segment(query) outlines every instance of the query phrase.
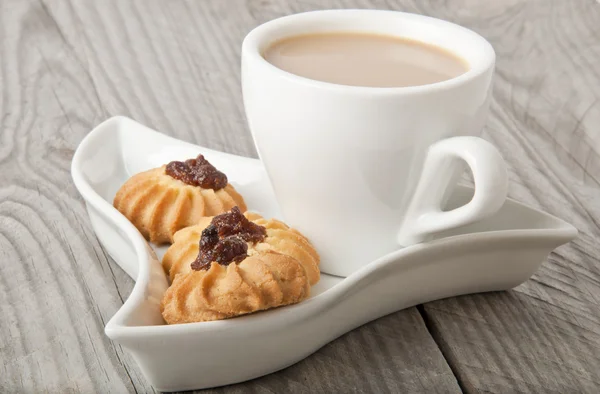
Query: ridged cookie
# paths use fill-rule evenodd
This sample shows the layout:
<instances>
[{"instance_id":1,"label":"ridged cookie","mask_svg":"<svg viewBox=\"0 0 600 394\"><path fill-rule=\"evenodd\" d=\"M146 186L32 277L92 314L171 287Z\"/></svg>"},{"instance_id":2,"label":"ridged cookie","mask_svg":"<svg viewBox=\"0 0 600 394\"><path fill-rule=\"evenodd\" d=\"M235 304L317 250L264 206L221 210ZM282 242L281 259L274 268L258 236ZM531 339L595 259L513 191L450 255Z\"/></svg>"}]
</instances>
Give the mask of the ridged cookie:
<instances>
[{"instance_id":1,"label":"ridged cookie","mask_svg":"<svg viewBox=\"0 0 600 394\"><path fill-rule=\"evenodd\" d=\"M241 195L229 184L219 190L207 189L185 183L166 174L166 166L157 168L134 175L120 188L115 197L113 203L114 207L130 220L146 239L158 244L172 242L173 235L180 229L196 224L204 217L217 215L227 211L237 205L241 211L246 211L246 206Z\"/></svg>"},{"instance_id":2,"label":"ridged cookie","mask_svg":"<svg viewBox=\"0 0 600 394\"><path fill-rule=\"evenodd\" d=\"M316 251L303 235L277 220L267 220L254 213L242 214L239 209L234 208L230 211L212 218L202 218L199 224L181 230L175 234L173 243L163 258L163 265L172 282L162 301L161 308L165 321L170 324L223 319L298 302L310 296L310 285L317 283L320 277L319 266L319 257Z\"/></svg>"}]
</instances>

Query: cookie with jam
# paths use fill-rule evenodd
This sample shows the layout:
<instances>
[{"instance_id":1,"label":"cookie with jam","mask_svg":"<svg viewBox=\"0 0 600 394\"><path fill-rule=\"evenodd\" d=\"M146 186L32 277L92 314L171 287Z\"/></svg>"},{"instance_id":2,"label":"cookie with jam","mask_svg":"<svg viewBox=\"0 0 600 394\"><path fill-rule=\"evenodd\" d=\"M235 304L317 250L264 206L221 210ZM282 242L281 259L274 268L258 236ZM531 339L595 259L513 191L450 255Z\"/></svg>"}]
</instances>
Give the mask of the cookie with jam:
<instances>
[{"instance_id":1,"label":"cookie with jam","mask_svg":"<svg viewBox=\"0 0 600 394\"><path fill-rule=\"evenodd\" d=\"M247 209L242 197L228 182L226 175L218 170L200 154L196 158L183 161L174 161L160 167L136 174L127 180L118 191L113 202L114 207L130 220L146 239L158 244L173 242L173 236L178 230L198 223L202 218L214 216L227 211L236 205L242 212Z\"/></svg>"},{"instance_id":2,"label":"cookie with jam","mask_svg":"<svg viewBox=\"0 0 600 394\"><path fill-rule=\"evenodd\" d=\"M166 322L170 324L218 320L299 302L307 298L310 293L310 286L320 281L319 255L311 244L302 234L279 221L274 219L267 220L257 214L247 212L243 214L239 208L235 207L230 211L212 218L204 218L196 225L181 230L175 234L173 243L163 258L163 267L170 277L171 285L165 293L161 306L162 313Z\"/></svg>"}]
</instances>

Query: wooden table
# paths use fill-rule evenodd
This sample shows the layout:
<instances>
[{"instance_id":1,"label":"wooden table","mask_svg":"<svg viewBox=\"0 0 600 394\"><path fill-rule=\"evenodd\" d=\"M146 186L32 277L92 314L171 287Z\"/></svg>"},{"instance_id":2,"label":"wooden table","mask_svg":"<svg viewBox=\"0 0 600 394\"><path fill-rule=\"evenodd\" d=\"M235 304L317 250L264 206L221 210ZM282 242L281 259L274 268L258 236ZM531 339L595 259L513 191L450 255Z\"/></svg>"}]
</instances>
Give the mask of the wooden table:
<instances>
[{"instance_id":1,"label":"wooden table","mask_svg":"<svg viewBox=\"0 0 600 394\"><path fill-rule=\"evenodd\" d=\"M600 392L600 6L595 0L472 0L440 1L329 0L297 1L273 0L117 1L3 0L0 9L0 392L153 392L131 357L102 333L105 323L124 302L134 283L103 251L93 233L82 201L70 179L70 163L77 144L96 124L113 115L124 114L160 131L197 144L240 155L256 156L245 120L240 92L239 53L243 36L256 25L282 15L323 8L388 8L430 15L462 24L485 36L494 46L498 56L493 101L484 136L499 148L510 165L510 196L567 220L580 230L579 238L553 252L532 279L512 291L460 297L429 303L381 318L339 338L300 363L275 374L213 392L461 392Z\"/></svg>"}]
</instances>

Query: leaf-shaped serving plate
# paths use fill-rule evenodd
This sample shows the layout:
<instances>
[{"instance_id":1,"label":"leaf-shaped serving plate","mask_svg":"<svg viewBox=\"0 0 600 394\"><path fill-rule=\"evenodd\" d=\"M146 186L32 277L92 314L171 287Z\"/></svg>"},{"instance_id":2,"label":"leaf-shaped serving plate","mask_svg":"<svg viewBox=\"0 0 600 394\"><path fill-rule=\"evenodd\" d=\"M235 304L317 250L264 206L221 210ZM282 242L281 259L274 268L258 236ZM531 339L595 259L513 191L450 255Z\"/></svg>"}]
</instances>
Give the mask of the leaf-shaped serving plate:
<instances>
[{"instance_id":1,"label":"leaf-shaped serving plate","mask_svg":"<svg viewBox=\"0 0 600 394\"><path fill-rule=\"evenodd\" d=\"M76 151L72 164L72 174L75 184L85 201L91 222L99 240L108 253L136 282L127 300L105 327L106 334L129 351L150 383L159 391L172 391L205 388L239 382L277 371L301 360L337 337L360 325L395 311L432 300L469 293L509 289L527 280L554 248L574 238L578 234L572 226L552 216L509 200L497 214L483 221L440 235L439 239L398 250L371 262L366 261L363 268L345 279L323 274L320 282L312 288L311 297L301 303L228 320L177 325L165 325L158 306L169 283L159 261L166 248L149 245L133 225L111 205L117 189L132 175L168 162L193 157L200 153L227 175L230 181L245 198L248 208L269 217L279 217L276 200L261 161L210 150L165 136L127 118L115 117L104 122L86 136ZM471 198L474 190L459 186L449 204L459 206Z\"/></svg>"}]
</instances>

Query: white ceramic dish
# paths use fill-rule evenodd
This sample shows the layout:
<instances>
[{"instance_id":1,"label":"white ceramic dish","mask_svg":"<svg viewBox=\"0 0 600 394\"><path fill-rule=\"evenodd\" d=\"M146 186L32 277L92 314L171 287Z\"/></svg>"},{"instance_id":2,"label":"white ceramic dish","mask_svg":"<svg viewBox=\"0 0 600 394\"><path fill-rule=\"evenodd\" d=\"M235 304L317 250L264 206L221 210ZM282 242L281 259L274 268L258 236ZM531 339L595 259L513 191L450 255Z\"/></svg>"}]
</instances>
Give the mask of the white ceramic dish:
<instances>
[{"instance_id":1,"label":"white ceramic dish","mask_svg":"<svg viewBox=\"0 0 600 394\"><path fill-rule=\"evenodd\" d=\"M101 124L85 137L76 151L72 164L72 179L85 201L93 227L102 245L112 257L136 282L132 292L122 307L105 326L106 335L129 351L150 383L158 390L167 391L198 389L235 383L267 374L296 363L335 338L364 323L401 309L433 300L468 293L509 289L528 279L554 248L574 238L577 232L572 226L559 219L509 200L497 214L484 221L444 234L445 238L405 248L365 264L363 268L346 278L323 275L321 281L314 287L310 298L298 304L229 320L166 326L159 311L159 303L168 283L158 259L166 248L150 247L133 225L111 206L113 196L125 180L134 173L158 166L171 160L191 157L201 152L217 167L227 174L231 182L244 196L250 209L268 216L278 216L278 209L270 185L260 161L231 155L203 148L162 135L126 118L114 117ZM469 200L473 190L460 186L450 202L458 206Z\"/></svg>"}]
</instances>

